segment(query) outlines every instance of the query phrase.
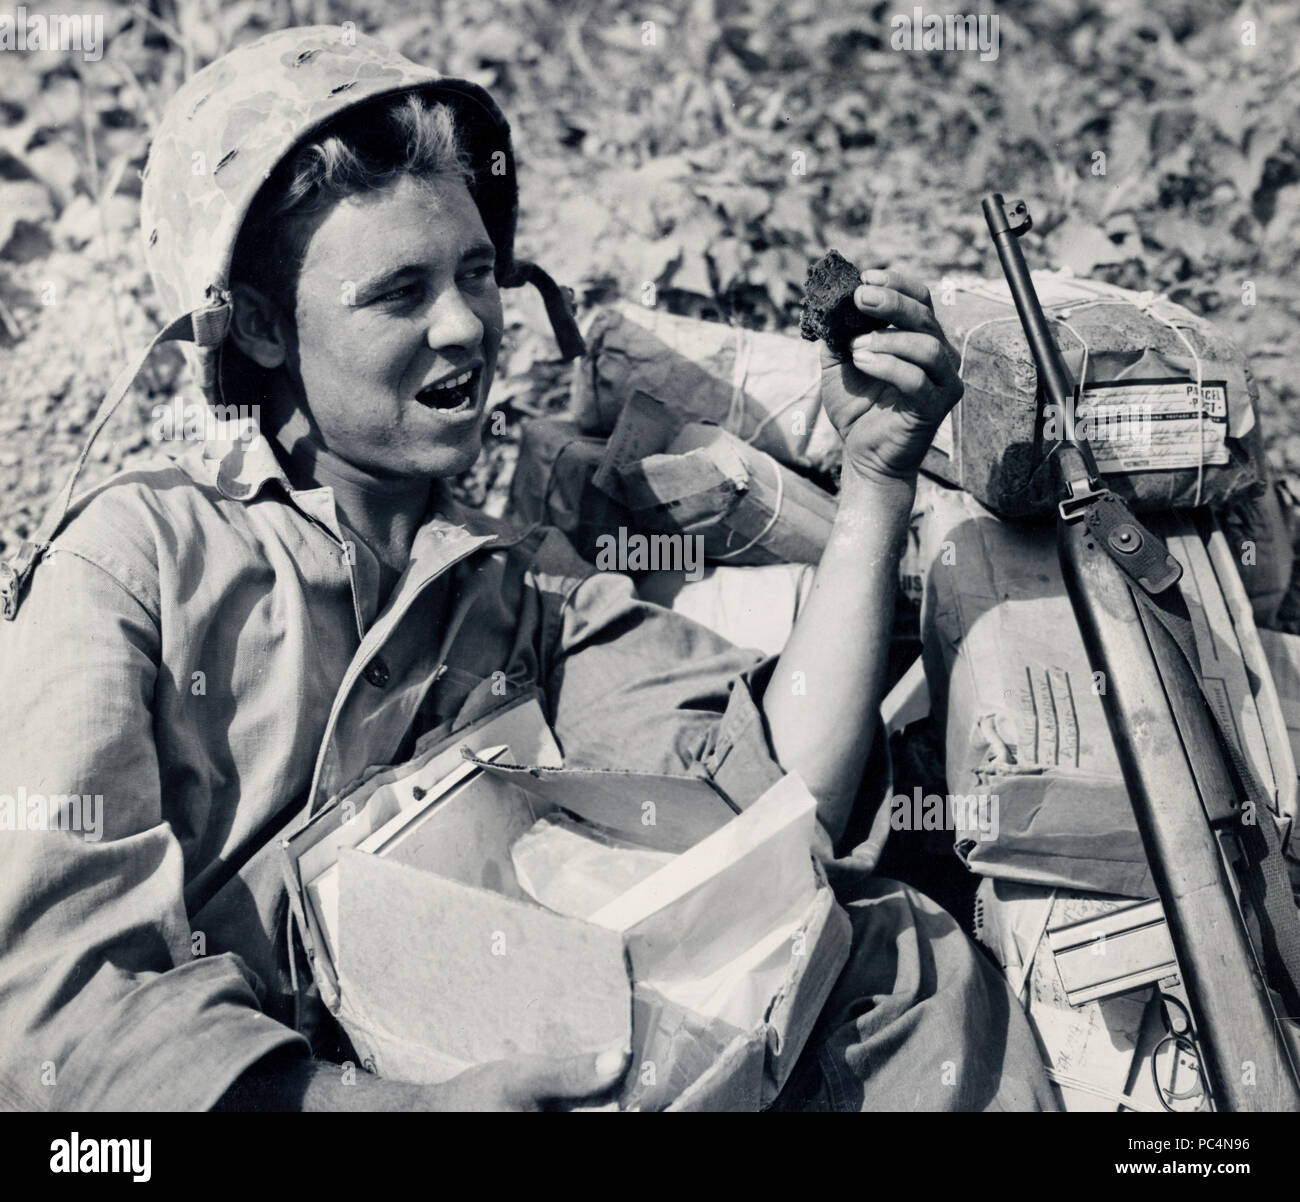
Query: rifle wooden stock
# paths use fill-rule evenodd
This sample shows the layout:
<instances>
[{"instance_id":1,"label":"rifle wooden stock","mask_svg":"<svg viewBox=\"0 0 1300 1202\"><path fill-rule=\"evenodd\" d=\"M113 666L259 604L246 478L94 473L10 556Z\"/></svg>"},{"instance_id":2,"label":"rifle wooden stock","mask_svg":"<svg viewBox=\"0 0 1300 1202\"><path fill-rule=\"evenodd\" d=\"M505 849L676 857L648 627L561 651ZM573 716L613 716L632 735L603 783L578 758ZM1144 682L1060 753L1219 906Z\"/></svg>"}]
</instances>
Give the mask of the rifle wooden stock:
<instances>
[{"instance_id":1,"label":"rifle wooden stock","mask_svg":"<svg viewBox=\"0 0 1300 1202\"><path fill-rule=\"evenodd\" d=\"M1138 611L1122 573L1081 522L1060 522L1057 532L1063 573L1093 670L1104 674L1103 706L1164 912L1191 1008L1204 1071L1216 1106L1232 1111L1300 1110L1300 1092L1282 1032L1238 907L1234 886L1205 810L1203 796L1231 797L1234 791L1197 683L1165 629ZM1180 724L1197 751L1191 756L1179 732Z\"/></svg>"},{"instance_id":2,"label":"rifle wooden stock","mask_svg":"<svg viewBox=\"0 0 1300 1202\"><path fill-rule=\"evenodd\" d=\"M1238 887L1223 848L1232 846L1237 790L1195 672L1164 625L1135 602L1127 576L1082 517L1107 494L1088 443L1065 440L1055 450L1061 493L1058 545L1064 578L1093 670L1104 675L1103 707L1165 916L1189 1005L1202 1067L1215 1107L1246 1111L1300 1110L1300 1077L1238 901ZM1039 374L1040 396L1060 406L1073 395L1075 386L1048 326L1017 239L1032 226L1026 205L994 193L983 200L984 214ZM1176 586L1172 581L1150 584L1159 591Z\"/></svg>"}]
</instances>

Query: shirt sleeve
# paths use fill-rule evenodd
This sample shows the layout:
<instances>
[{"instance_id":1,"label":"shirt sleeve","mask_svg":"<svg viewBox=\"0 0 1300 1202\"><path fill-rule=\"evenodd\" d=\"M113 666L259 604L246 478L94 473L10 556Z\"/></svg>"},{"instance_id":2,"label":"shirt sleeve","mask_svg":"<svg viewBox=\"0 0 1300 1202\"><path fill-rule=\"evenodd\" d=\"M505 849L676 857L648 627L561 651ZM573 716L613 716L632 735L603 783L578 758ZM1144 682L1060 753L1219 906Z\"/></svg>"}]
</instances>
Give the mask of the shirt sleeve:
<instances>
[{"instance_id":1,"label":"shirt sleeve","mask_svg":"<svg viewBox=\"0 0 1300 1202\"><path fill-rule=\"evenodd\" d=\"M37 569L16 620L0 623L0 909L0 1105L20 1109L196 1110L212 1107L244 1070L275 1049L306 1043L258 1009L259 983L236 955L193 956L183 895L184 867L180 844L164 813L152 726L152 698L161 658L156 619L116 575L70 551L59 551Z\"/></svg>"}]
</instances>

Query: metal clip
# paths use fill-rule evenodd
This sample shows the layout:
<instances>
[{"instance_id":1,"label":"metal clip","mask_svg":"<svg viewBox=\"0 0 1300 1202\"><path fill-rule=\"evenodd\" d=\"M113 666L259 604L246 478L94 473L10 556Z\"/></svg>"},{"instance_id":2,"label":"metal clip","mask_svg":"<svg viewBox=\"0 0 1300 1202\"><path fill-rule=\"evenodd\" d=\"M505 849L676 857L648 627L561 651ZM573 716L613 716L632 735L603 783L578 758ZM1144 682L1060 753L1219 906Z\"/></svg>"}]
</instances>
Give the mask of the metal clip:
<instances>
[{"instance_id":1,"label":"metal clip","mask_svg":"<svg viewBox=\"0 0 1300 1202\"><path fill-rule=\"evenodd\" d=\"M1161 982L1157 987L1156 997L1160 1007L1160 1017L1166 1033L1151 1050L1150 1063L1152 1080L1158 1099L1165 1110L1176 1114L1211 1109L1211 1098L1185 990L1179 982ZM1168 1062L1168 1081L1160 1079L1161 1054L1167 1045L1173 1047ZM1192 1070L1192 1083L1184 1089L1176 1089L1180 1068ZM1175 1105L1175 1103L1195 1103L1191 1105ZM1176 1009L1178 1020L1173 1016Z\"/></svg>"},{"instance_id":2,"label":"metal clip","mask_svg":"<svg viewBox=\"0 0 1300 1202\"><path fill-rule=\"evenodd\" d=\"M1177 584L1183 573L1182 565L1168 550L1162 541L1140 523L1121 499L1108 491L1106 496L1097 498L1099 503L1088 508L1086 518L1089 529L1117 565L1149 594L1156 595Z\"/></svg>"},{"instance_id":3,"label":"metal clip","mask_svg":"<svg viewBox=\"0 0 1300 1202\"><path fill-rule=\"evenodd\" d=\"M45 545L24 540L11 560L0 561L0 615L7 621L15 620L19 607L22 591L31 572Z\"/></svg>"},{"instance_id":4,"label":"metal clip","mask_svg":"<svg viewBox=\"0 0 1300 1202\"><path fill-rule=\"evenodd\" d=\"M1016 199L1002 202L1002 209L1006 222L1008 232L1017 237L1022 235L1032 229L1033 222L1024 199Z\"/></svg>"},{"instance_id":5,"label":"metal clip","mask_svg":"<svg viewBox=\"0 0 1300 1202\"><path fill-rule=\"evenodd\" d=\"M1075 1007L1142 988L1178 975L1178 968L1160 900L1151 900L1121 907L1114 911L1047 931L1047 937L1069 1005Z\"/></svg>"},{"instance_id":6,"label":"metal clip","mask_svg":"<svg viewBox=\"0 0 1300 1202\"><path fill-rule=\"evenodd\" d=\"M15 619L18 607L17 602L19 587L19 582L17 574L11 564L7 561L1 561L0 566L0 612L5 620L11 621Z\"/></svg>"},{"instance_id":7,"label":"metal clip","mask_svg":"<svg viewBox=\"0 0 1300 1202\"><path fill-rule=\"evenodd\" d=\"M1094 488L1091 481L1085 476L1079 479L1068 481L1066 486L1070 495L1058 503L1058 512L1063 521L1067 523L1077 521L1085 517L1089 506L1099 500L1110 495L1110 490L1104 487Z\"/></svg>"}]
</instances>

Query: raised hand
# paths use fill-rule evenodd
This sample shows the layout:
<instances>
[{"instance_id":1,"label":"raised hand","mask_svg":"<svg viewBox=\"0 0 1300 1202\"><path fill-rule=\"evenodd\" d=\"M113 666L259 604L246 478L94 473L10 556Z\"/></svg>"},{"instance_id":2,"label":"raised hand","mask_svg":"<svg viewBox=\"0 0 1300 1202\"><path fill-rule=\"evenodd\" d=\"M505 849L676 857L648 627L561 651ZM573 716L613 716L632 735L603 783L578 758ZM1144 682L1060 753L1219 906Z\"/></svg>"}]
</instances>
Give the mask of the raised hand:
<instances>
[{"instance_id":1,"label":"raised hand","mask_svg":"<svg viewBox=\"0 0 1300 1202\"><path fill-rule=\"evenodd\" d=\"M943 418L962 396L963 386L958 374L959 357L937 322L927 286L898 270L865 270L853 301L862 312L891 323L888 327L857 337L852 344L852 360L840 361L823 345L821 401L844 441L844 468L868 479L909 479L914 476Z\"/></svg>"}]
</instances>

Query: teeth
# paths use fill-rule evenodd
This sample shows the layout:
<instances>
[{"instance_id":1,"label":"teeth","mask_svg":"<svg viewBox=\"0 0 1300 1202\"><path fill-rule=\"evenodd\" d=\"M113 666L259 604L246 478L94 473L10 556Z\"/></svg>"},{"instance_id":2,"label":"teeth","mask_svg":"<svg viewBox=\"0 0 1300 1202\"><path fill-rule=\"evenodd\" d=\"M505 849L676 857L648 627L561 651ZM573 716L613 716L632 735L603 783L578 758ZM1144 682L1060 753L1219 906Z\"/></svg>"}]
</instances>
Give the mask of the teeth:
<instances>
[{"instance_id":1,"label":"teeth","mask_svg":"<svg viewBox=\"0 0 1300 1202\"><path fill-rule=\"evenodd\" d=\"M472 379L473 371L470 370L455 378L433 386L434 390L443 390L456 388L465 385Z\"/></svg>"}]
</instances>

